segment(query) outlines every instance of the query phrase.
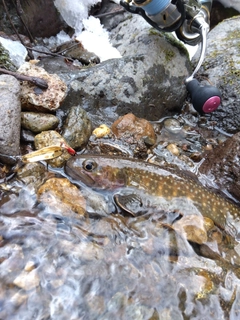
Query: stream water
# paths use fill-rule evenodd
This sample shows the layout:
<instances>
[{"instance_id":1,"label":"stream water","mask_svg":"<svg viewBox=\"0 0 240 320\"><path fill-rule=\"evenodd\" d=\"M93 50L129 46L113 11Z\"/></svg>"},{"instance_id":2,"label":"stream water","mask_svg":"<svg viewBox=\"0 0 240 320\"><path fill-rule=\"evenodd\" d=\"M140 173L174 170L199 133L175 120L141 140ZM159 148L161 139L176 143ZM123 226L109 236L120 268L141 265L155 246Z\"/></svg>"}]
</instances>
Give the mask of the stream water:
<instances>
[{"instance_id":1,"label":"stream water","mask_svg":"<svg viewBox=\"0 0 240 320\"><path fill-rule=\"evenodd\" d=\"M213 260L205 258L195 252L187 240L172 230L164 227L162 223L166 217L163 212L157 212L151 216L127 217L119 213L100 217L91 215L81 216L76 214L65 217L57 211L50 212L40 204L36 204L36 195L24 187L19 194L12 194L8 197L2 192L0 214L0 233L1 237L0 248L0 319L8 320L23 319L60 319L109 320L114 318L131 320L149 319L240 319L240 281L231 267L226 267Z\"/></svg>"}]
</instances>

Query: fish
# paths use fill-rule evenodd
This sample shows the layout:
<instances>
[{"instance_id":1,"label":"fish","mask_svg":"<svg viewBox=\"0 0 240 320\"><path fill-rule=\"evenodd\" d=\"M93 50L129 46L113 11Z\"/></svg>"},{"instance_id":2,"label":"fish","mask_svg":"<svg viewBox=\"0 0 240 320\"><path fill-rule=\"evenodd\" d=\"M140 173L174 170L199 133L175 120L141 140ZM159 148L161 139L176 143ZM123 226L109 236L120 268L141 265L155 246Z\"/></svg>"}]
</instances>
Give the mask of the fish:
<instances>
[{"instance_id":1,"label":"fish","mask_svg":"<svg viewBox=\"0 0 240 320\"><path fill-rule=\"evenodd\" d=\"M236 204L226 198L202 185L199 181L182 171L168 168L140 160L101 155L85 155L76 155L67 161L65 167L65 173L75 180L81 180L81 182L95 190L115 190L125 187L130 187L138 190L142 190L146 195L165 198L168 202L176 198L183 198L191 201L204 217L210 218L217 226L236 239L240 239L239 225L240 213L240 207ZM180 210L182 208L175 208Z\"/></svg>"}]
</instances>

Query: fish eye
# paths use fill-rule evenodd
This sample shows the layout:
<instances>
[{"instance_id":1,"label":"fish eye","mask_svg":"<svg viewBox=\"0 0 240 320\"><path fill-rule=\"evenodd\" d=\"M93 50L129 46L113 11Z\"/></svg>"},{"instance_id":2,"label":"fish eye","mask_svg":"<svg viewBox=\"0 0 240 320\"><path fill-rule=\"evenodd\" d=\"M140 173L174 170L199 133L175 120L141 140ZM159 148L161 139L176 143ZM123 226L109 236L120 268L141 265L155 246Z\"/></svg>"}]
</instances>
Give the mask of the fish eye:
<instances>
[{"instance_id":1,"label":"fish eye","mask_svg":"<svg viewBox=\"0 0 240 320\"><path fill-rule=\"evenodd\" d=\"M90 172L94 170L97 166L97 164L94 160L90 159L89 160L85 160L83 163L83 167L85 170Z\"/></svg>"}]
</instances>

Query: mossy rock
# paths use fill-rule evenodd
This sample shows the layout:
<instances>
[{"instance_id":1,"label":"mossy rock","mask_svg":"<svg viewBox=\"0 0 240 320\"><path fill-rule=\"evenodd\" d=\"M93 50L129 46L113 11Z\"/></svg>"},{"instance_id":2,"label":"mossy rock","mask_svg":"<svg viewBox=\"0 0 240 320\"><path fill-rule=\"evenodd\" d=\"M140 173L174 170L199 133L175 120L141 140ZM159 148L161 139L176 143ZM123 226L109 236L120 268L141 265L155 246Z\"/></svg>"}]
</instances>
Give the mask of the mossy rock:
<instances>
[{"instance_id":1,"label":"mossy rock","mask_svg":"<svg viewBox=\"0 0 240 320\"><path fill-rule=\"evenodd\" d=\"M0 68L2 68L12 71L16 71L17 68L16 67L11 61L10 59L9 52L3 47L1 43L0 44Z\"/></svg>"}]
</instances>

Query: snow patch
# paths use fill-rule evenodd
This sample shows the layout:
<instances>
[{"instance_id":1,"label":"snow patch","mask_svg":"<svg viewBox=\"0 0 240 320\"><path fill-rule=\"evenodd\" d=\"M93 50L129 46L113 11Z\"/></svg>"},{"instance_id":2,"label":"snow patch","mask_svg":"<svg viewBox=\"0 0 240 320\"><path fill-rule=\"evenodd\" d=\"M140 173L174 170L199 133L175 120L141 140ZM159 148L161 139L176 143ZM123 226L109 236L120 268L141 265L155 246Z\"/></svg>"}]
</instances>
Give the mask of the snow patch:
<instances>
[{"instance_id":1,"label":"snow patch","mask_svg":"<svg viewBox=\"0 0 240 320\"><path fill-rule=\"evenodd\" d=\"M13 63L17 68L21 66L24 63L27 56L27 51L25 47L18 41L14 41L9 39L7 39L0 37L0 41L3 47L7 50L8 50L10 58Z\"/></svg>"},{"instance_id":2,"label":"snow patch","mask_svg":"<svg viewBox=\"0 0 240 320\"><path fill-rule=\"evenodd\" d=\"M101 2L101 0L86 0L82 1L76 0L55 0L54 3L57 9L58 9L66 23L74 29L75 29L76 34L82 31L82 27L83 27L82 21L88 17L88 12L91 7L97 3Z\"/></svg>"},{"instance_id":3,"label":"snow patch","mask_svg":"<svg viewBox=\"0 0 240 320\"><path fill-rule=\"evenodd\" d=\"M87 19L83 20L84 31L78 35L77 35L76 39L81 42L85 49L91 52L93 52L99 57L101 62L113 58L121 58L121 55L118 50L111 45L109 39L109 33L104 29L100 23L100 20L92 16Z\"/></svg>"},{"instance_id":4,"label":"snow patch","mask_svg":"<svg viewBox=\"0 0 240 320\"><path fill-rule=\"evenodd\" d=\"M109 38L109 34L103 27L100 23L100 20L91 16L88 19L88 14L90 7L102 1L98 0L86 0L82 1L76 0L55 0L54 3L57 8L68 25L72 27L75 31L74 37L83 44L83 47L87 50L94 53L99 57L101 62L113 58L120 58L121 56L118 50L111 45Z\"/></svg>"}]
</instances>

